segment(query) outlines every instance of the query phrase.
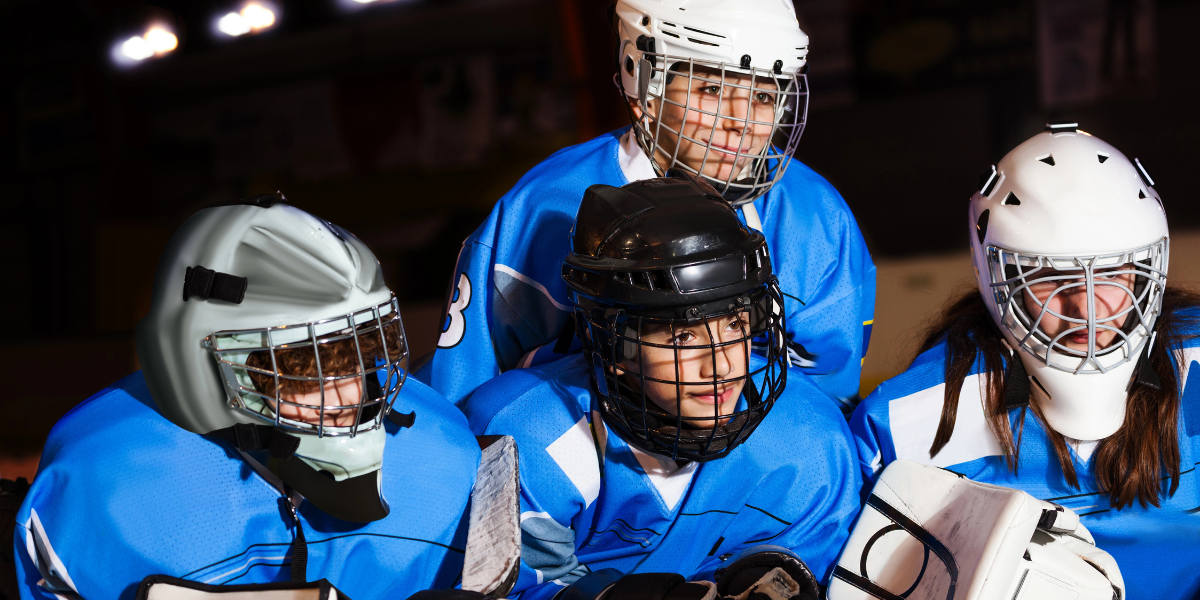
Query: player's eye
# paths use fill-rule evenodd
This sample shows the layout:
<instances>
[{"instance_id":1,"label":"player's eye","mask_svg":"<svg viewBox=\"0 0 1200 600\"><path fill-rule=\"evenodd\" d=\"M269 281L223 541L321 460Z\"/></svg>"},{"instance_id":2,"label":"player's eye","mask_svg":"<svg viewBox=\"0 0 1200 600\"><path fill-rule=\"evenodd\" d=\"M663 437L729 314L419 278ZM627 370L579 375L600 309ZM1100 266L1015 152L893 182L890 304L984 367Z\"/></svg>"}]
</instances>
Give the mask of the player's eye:
<instances>
[{"instance_id":1,"label":"player's eye","mask_svg":"<svg viewBox=\"0 0 1200 600\"><path fill-rule=\"evenodd\" d=\"M775 97L773 93L758 91L760 92L756 92L754 97L757 102L765 104L773 104L775 100Z\"/></svg>"},{"instance_id":2,"label":"player's eye","mask_svg":"<svg viewBox=\"0 0 1200 600\"><path fill-rule=\"evenodd\" d=\"M698 88L698 91L705 94L714 95L720 95L722 89L720 85L712 84L705 84Z\"/></svg>"},{"instance_id":3,"label":"player's eye","mask_svg":"<svg viewBox=\"0 0 1200 600\"><path fill-rule=\"evenodd\" d=\"M744 317L732 317L726 327L727 331L741 331L746 328L747 323Z\"/></svg>"},{"instance_id":4,"label":"player's eye","mask_svg":"<svg viewBox=\"0 0 1200 600\"><path fill-rule=\"evenodd\" d=\"M670 338L669 342L673 345L685 345L696 339L695 334L690 331L683 331Z\"/></svg>"}]
</instances>

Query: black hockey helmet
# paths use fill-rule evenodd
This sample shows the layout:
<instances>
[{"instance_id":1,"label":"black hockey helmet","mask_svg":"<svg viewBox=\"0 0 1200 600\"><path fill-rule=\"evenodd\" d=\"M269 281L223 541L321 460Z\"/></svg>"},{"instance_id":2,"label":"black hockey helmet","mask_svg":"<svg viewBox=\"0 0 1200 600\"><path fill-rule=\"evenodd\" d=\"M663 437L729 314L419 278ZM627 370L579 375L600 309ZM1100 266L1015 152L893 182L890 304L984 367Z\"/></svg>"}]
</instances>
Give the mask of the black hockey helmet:
<instances>
[{"instance_id":1,"label":"black hockey helmet","mask_svg":"<svg viewBox=\"0 0 1200 600\"><path fill-rule=\"evenodd\" d=\"M752 433L782 391L786 380L783 321L783 299L773 275L764 236L740 223L733 208L707 183L689 174L676 172L669 177L644 180L618 188L599 184L587 188L571 236L572 251L563 262L562 275L576 308L577 330L593 369L593 377L604 420L628 442L642 449L677 459L705 461L724 456ZM746 371L721 378L715 374L704 381L679 381L680 351L706 350L712 353L734 351L744 353ZM711 417L682 416L683 387L712 386L714 395L738 380L744 383L737 411L723 413L715 400ZM669 380L645 375L643 348L671 348L675 353L676 378ZM700 344L653 343L642 338L647 330L671 331L698 326L706 329L707 337ZM672 414L647 397L647 383L674 385L676 412ZM736 316L744 325L734 339L718 340L708 323ZM755 369L749 356L752 337L767 359Z\"/></svg>"}]
</instances>

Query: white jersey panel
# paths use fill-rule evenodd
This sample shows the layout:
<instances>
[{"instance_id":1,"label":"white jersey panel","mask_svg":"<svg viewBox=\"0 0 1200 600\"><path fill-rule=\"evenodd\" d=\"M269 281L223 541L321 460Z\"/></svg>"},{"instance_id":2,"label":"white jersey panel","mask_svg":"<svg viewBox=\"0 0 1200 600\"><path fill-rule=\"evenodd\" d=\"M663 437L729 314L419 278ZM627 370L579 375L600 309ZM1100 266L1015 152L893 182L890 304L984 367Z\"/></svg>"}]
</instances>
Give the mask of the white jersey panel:
<instances>
[{"instance_id":1,"label":"white jersey panel","mask_svg":"<svg viewBox=\"0 0 1200 600\"><path fill-rule=\"evenodd\" d=\"M997 440L989 428L984 414L980 387L984 383L978 374L966 377L961 390L953 435L936 456L930 457L929 452L937 433L945 391L945 383L889 402L889 420L895 445L896 457L942 468L983 457L1001 455L1002 451Z\"/></svg>"}]
</instances>

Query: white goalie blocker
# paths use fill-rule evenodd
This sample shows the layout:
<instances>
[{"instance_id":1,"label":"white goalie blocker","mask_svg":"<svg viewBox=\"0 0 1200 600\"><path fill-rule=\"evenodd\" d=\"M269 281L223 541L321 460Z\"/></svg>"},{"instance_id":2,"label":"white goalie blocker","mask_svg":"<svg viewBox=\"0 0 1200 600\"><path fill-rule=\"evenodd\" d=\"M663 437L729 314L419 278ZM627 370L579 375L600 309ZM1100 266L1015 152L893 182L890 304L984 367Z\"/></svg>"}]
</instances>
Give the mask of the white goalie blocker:
<instances>
[{"instance_id":1,"label":"white goalie blocker","mask_svg":"<svg viewBox=\"0 0 1200 600\"><path fill-rule=\"evenodd\" d=\"M1096 546L1091 535L1073 511L1035 498L1020 490L976 482L946 470L899 459L888 466L880 476L836 566L828 590L828 600L1043 600L1069 598L1080 600L1124 600L1124 584L1115 559Z\"/></svg>"}]
</instances>

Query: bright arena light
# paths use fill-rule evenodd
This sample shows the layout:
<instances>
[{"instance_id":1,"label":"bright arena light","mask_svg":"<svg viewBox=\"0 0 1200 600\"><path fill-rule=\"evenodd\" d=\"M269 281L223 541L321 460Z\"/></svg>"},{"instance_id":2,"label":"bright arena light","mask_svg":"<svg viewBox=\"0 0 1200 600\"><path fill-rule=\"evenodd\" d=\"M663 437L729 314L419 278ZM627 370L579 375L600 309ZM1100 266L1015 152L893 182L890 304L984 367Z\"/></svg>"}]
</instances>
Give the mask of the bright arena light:
<instances>
[{"instance_id":1,"label":"bright arena light","mask_svg":"<svg viewBox=\"0 0 1200 600\"><path fill-rule=\"evenodd\" d=\"M148 58L154 55L154 50L150 43L144 38L136 36L130 38L121 44L121 53L127 58L136 61L140 61Z\"/></svg>"},{"instance_id":2,"label":"bright arena light","mask_svg":"<svg viewBox=\"0 0 1200 600\"><path fill-rule=\"evenodd\" d=\"M131 37L120 43L114 50L116 58L119 63L139 62L169 53L177 49L179 45L179 41L176 35L161 25L153 25L143 35Z\"/></svg>"},{"instance_id":3,"label":"bright arena light","mask_svg":"<svg viewBox=\"0 0 1200 600\"><path fill-rule=\"evenodd\" d=\"M144 38L155 54L162 54L175 50L178 46L178 39L174 34L159 27L155 27L146 32Z\"/></svg>"},{"instance_id":4,"label":"bright arena light","mask_svg":"<svg viewBox=\"0 0 1200 600\"><path fill-rule=\"evenodd\" d=\"M276 23L276 15L274 11L264 5L256 3L249 3L242 8L240 12L230 12L218 19L216 26L219 31L232 37L239 36L269 28Z\"/></svg>"},{"instance_id":5,"label":"bright arena light","mask_svg":"<svg viewBox=\"0 0 1200 600\"><path fill-rule=\"evenodd\" d=\"M233 37L240 36L251 31L251 27L247 21L238 13L230 12L219 19L217 25L219 31Z\"/></svg>"},{"instance_id":6,"label":"bright arena light","mask_svg":"<svg viewBox=\"0 0 1200 600\"><path fill-rule=\"evenodd\" d=\"M269 27L275 23L275 14L270 9L258 4L252 3L245 6L241 11L241 15L248 23L252 29L261 29Z\"/></svg>"}]
</instances>

